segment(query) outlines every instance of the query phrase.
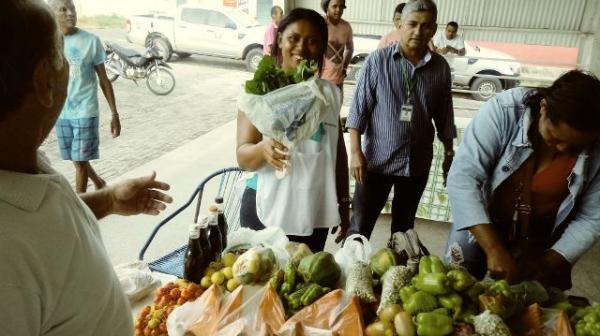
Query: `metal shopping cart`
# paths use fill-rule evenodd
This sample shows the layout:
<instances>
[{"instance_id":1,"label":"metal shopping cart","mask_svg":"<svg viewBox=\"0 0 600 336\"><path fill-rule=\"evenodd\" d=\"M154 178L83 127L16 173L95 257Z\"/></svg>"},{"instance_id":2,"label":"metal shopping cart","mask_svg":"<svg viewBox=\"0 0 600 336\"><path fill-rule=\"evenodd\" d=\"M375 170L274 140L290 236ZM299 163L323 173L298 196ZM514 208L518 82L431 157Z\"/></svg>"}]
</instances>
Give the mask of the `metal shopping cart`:
<instances>
[{"instance_id":1,"label":"metal shopping cart","mask_svg":"<svg viewBox=\"0 0 600 336\"><path fill-rule=\"evenodd\" d=\"M203 195L208 185L216 183L217 189L217 195L214 197L222 197L224 201L223 205L224 213L228 222L228 232L232 232L238 229L240 225L239 219L242 193L236 188L236 183L240 178L243 172L240 168L233 167L218 170L207 177L199 184L187 202L166 218L156 225L149 237L140 251L138 258L140 261L144 259L144 255L160 229L192 204L197 197L196 208L194 215L194 223L197 223L200 211ZM187 243L182 246L163 256L155 260L148 263L150 269L154 271L174 275L180 278L183 277L183 269L184 261L187 245Z\"/></svg>"}]
</instances>

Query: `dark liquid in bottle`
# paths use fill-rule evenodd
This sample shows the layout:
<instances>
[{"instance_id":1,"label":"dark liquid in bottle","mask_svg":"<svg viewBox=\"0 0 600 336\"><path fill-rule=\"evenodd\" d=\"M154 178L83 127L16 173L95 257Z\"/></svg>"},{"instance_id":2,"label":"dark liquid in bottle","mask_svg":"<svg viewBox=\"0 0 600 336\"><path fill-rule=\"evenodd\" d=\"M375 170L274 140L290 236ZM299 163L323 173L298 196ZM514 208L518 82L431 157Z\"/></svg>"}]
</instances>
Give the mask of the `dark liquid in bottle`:
<instances>
[{"instance_id":1,"label":"dark liquid in bottle","mask_svg":"<svg viewBox=\"0 0 600 336\"><path fill-rule=\"evenodd\" d=\"M202 278L204 272L205 266L205 260L199 239L200 235L199 230L200 230L198 225L193 225L193 227L190 227L190 233L188 245L185 256L184 263L184 278L194 283L199 284Z\"/></svg>"},{"instance_id":2,"label":"dark liquid in bottle","mask_svg":"<svg viewBox=\"0 0 600 336\"><path fill-rule=\"evenodd\" d=\"M209 239L211 247L212 255L215 260L219 260L223 250L222 241L222 236L218 224L218 212L215 206L214 211L210 208L209 221Z\"/></svg>"}]
</instances>

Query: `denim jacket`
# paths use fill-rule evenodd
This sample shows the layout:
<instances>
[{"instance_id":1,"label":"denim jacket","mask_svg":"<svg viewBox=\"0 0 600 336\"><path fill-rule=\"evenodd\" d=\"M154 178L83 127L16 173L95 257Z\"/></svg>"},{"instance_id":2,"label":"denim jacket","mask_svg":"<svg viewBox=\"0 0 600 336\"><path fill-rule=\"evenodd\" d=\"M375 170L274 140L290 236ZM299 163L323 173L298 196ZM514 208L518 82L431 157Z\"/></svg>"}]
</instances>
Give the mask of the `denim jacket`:
<instances>
[{"instance_id":1,"label":"denim jacket","mask_svg":"<svg viewBox=\"0 0 600 336\"><path fill-rule=\"evenodd\" d=\"M447 188L452 207L454 222L453 230L463 230L475 225L491 223L487 207L492 194L501 183L518 169L533 153L532 145L528 138L528 131L532 124L531 111L521 102L529 89L517 88L502 93L485 103L467 128L449 173ZM567 227L552 248L573 263L589 249L600 237L600 145L598 141L580 154L572 171L568 178L569 193L560 205L554 226L554 230L563 225Z\"/></svg>"}]
</instances>

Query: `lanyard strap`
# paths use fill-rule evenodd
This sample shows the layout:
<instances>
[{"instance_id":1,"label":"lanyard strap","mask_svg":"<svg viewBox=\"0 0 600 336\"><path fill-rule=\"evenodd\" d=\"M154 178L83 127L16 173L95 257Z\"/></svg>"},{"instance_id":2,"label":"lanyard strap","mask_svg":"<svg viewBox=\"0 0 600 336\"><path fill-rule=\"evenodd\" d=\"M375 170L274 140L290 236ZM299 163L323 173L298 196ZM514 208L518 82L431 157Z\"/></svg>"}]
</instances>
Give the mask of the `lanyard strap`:
<instances>
[{"instance_id":1,"label":"lanyard strap","mask_svg":"<svg viewBox=\"0 0 600 336\"><path fill-rule=\"evenodd\" d=\"M407 89L407 91L406 96L409 101L412 94L415 83L415 82L411 75L410 77L407 73L406 68L410 65L408 64L402 64L404 60L405 63L407 61L403 58L402 57L399 63L401 70L403 79L403 83L404 85Z\"/></svg>"}]
</instances>

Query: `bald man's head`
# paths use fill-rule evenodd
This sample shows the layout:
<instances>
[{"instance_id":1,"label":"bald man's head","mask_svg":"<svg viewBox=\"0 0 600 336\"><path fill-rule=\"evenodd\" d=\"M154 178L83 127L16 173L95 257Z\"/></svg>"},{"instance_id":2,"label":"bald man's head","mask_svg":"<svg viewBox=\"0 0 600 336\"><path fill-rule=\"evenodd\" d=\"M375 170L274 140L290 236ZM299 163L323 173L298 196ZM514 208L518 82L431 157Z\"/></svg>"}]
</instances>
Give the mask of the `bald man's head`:
<instances>
[{"instance_id":1,"label":"bald man's head","mask_svg":"<svg viewBox=\"0 0 600 336\"><path fill-rule=\"evenodd\" d=\"M62 51L59 43L62 38L57 29L57 24L49 7L41 0L1 0L0 5L0 31L12 39L9 47L3 49L0 59L0 122L6 113L17 110L22 104L26 96L32 89L33 74L38 64L42 61L47 60L57 68L62 67Z\"/></svg>"}]
</instances>

